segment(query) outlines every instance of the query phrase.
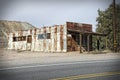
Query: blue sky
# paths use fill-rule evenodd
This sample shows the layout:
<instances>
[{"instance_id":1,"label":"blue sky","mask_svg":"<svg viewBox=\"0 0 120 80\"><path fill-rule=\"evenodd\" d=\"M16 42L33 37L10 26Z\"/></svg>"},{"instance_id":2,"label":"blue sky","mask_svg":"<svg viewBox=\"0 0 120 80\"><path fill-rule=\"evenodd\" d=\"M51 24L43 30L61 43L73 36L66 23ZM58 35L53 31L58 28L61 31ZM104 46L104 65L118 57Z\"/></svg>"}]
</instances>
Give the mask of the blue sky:
<instances>
[{"instance_id":1,"label":"blue sky","mask_svg":"<svg viewBox=\"0 0 120 80\"><path fill-rule=\"evenodd\" d=\"M51 26L55 24L63 24L67 21L75 22L84 23L92 24L93 26L93 31L95 31L97 22L96 23L96 18L98 15L97 11L98 9L105 10L112 2L112 0L4 0L0 0L0 20L6 20L19 21L28 22L35 26L39 28L45 26ZM116 0L116 3L119 3L119 0Z\"/></svg>"}]
</instances>

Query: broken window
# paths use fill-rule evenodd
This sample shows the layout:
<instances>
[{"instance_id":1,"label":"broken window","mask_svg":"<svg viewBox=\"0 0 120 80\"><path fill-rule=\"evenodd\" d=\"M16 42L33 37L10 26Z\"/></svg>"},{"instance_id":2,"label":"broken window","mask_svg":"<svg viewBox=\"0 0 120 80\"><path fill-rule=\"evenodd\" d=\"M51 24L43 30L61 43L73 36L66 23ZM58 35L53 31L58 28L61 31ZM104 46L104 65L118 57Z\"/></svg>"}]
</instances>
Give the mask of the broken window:
<instances>
[{"instance_id":1,"label":"broken window","mask_svg":"<svg viewBox=\"0 0 120 80\"><path fill-rule=\"evenodd\" d=\"M38 37L38 39L45 39L45 34L39 34Z\"/></svg>"},{"instance_id":2,"label":"broken window","mask_svg":"<svg viewBox=\"0 0 120 80\"><path fill-rule=\"evenodd\" d=\"M50 33L46 33L44 34L40 34L38 35L38 39L50 39L51 37Z\"/></svg>"}]
</instances>

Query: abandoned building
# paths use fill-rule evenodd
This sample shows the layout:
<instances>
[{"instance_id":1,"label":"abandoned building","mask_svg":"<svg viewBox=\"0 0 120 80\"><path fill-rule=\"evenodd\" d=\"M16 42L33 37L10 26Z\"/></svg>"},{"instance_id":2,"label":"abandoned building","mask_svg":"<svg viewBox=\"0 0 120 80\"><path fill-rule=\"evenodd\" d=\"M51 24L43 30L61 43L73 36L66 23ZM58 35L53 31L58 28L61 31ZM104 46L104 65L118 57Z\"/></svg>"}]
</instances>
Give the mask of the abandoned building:
<instances>
[{"instance_id":1,"label":"abandoned building","mask_svg":"<svg viewBox=\"0 0 120 80\"><path fill-rule=\"evenodd\" d=\"M23 31L18 31L14 33L10 33L9 36L8 45L8 49L23 50L37 51L50 52L60 52L77 51L81 51L79 50L84 51L85 50L89 51L92 50L92 35L97 34L92 32L92 25L90 24L86 24L71 22L66 22L66 23L62 25L58 25L43 27L39 29L37 28L29 30Z\"/></svg>"}]
</instances>

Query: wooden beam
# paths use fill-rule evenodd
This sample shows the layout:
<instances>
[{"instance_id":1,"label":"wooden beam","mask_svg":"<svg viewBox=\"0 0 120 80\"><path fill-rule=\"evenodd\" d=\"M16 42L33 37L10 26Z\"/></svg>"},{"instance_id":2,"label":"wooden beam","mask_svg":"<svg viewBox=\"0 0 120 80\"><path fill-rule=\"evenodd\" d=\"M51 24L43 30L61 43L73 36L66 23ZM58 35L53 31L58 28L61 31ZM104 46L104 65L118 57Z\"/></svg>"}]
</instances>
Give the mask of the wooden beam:
<instances>
[{"instance_id":1,"label":"wooden beam","mask_svg":"<svg viewBox=\"0 0 120 80\"><path fill-rule=\"evenodd\" d=\"M90 39L89 41L90 36L89 38L90 35L88 33L87 38L87 50L89 53L90 45L89 43Z\"/></svg>"},{"instance_id":2,"label":"wooden beam","mask_svg":"<svg viewBox=\"0 0 120 80\"><path fill-rule=\"evenodd\" d=\"M80 53L82 53L82 34L80 32Z\"/></svg>"}]
</instances>

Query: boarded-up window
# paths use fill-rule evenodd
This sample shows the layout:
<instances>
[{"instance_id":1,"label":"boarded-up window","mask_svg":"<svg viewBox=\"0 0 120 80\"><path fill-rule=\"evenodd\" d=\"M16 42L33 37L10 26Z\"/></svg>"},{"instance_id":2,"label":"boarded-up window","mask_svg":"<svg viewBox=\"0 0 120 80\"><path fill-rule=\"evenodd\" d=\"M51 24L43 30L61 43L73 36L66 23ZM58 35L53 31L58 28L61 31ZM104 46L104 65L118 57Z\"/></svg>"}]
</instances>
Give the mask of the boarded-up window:
<instances>
[{"instance_id":1,"label":"boarded-up window","mask_svg":"<svg viewBox=\"0 0 120 80\"><path fill-rule=\"evenodd\" d=\"M31 43L32 41L32 36L30 34L27 38L27 43Z\"/></svg>"}]
</instances>

